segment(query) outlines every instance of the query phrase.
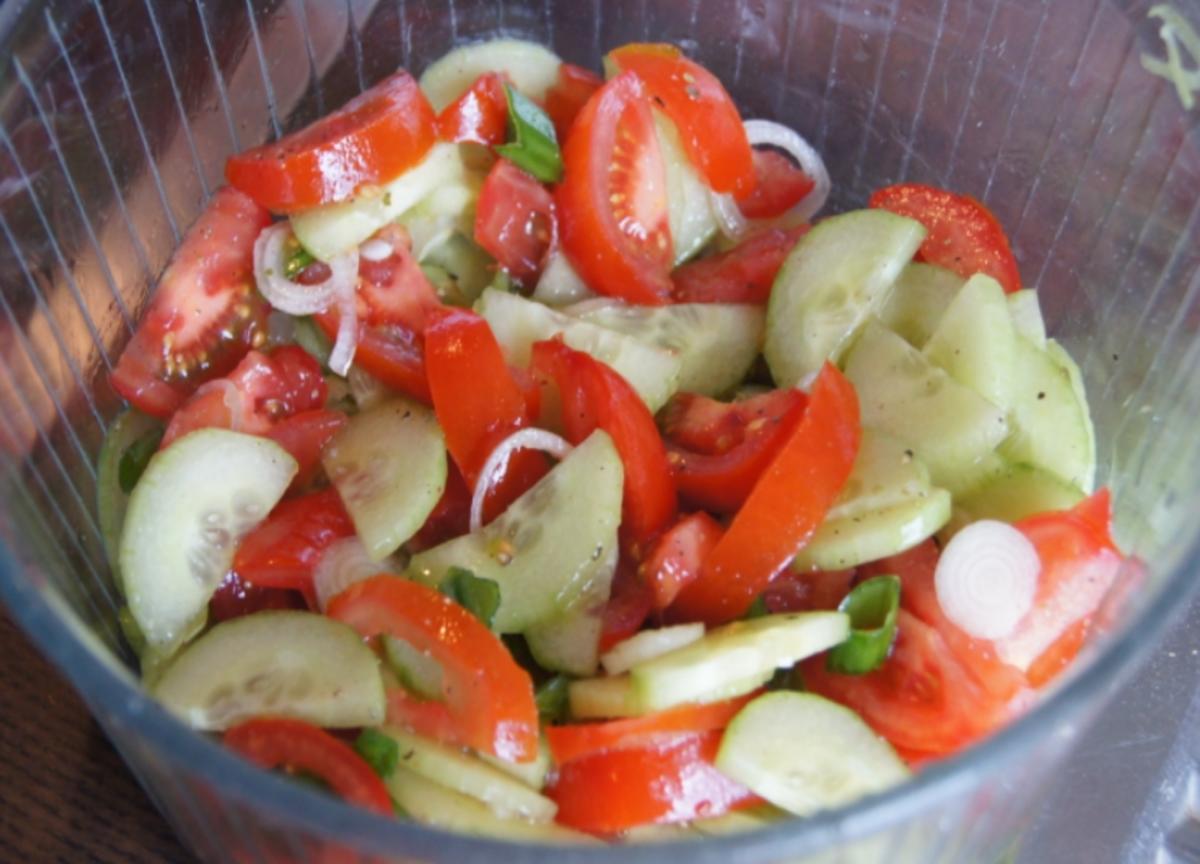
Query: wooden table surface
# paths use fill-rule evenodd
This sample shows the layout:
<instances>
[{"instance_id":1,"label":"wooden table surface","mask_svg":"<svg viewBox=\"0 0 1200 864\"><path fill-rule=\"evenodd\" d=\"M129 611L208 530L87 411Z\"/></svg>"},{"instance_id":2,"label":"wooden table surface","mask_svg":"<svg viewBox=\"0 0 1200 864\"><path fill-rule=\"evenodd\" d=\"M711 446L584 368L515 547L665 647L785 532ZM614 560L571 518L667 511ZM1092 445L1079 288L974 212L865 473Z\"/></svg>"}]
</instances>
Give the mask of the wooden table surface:
<instances>
[{"instance_id":1,"label":"wooden table surface","mask_svg":"<svg viewBox=\"0 0 1200 864\"><path fill-rule=\"evenodd\" d=\"M142 862L194 864L195 859L182 848L71 687L39 653L7 615L0 609L0 790L0 858L2 862L82 864L138 864Z\"/></svg>"}]
</instances>

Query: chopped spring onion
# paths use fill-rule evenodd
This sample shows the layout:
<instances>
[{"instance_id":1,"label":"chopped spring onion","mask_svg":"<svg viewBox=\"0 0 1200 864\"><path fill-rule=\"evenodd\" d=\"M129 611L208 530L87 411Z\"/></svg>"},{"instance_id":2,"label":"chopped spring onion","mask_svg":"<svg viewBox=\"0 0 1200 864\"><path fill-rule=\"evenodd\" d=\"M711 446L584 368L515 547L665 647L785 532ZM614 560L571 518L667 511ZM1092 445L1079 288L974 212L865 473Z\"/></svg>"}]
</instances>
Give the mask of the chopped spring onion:
<instances>
[{"instance_id":1,"label":"chopped spring onion","mask_svg":"<svg viewBox=\"0 0 1200 864\"><path fill-rule=\"evenodd\" d=\"M376 774L385 779L392 774L398 765L400 754L398 744L389 736L371 728L366 728L359 735L354 744L354 749L368 764Z\"/></svg>"},{"instance_id":2,"label":"chopped spring onion","mask_svg":"<svg viewBox=\"0 0 1200 864\"><path fill-rule=\"evenodd\" d=\"M348 289L352 296L357 279L359 255L356 248L332 258L327 262L330 274L325 280L312 284L299 284L286 275L292 262L286 251L289 243L295 243L289 223L282 222L263 228L255 242L253 256L255 278L258 289L274 308L292 315L308 315L324 311Z\"/></svg>"},{"instance_id":3,"label":"chopped spring onion","mask_svg":"<svg viewBox=\"0 0 1200 864\"><path fill-rule=\"evenodd\" d=\"M497 153L542 182L555 183L561 179L563 168L560 150L553 124L542 109L510 85L505 84L508 109L508 143L494 148Z\"/></svg>"},{"instance_id":4,"label":"chopped spring onion","mask_svg":"<svg viewBox=\"0 0 1200 864\"><path fill-rule=\"evenodd\" d=\"M1041 565L1037 550L1025 535L1009 524L994 520L980 520L969 525L954 536L942 552L935 573L936 595L943 611L952 622L973 637L985 639L999 639L1010 635L1033 606Z\"/></svg>"},{"instance_id":5,"label":"chopped spring onion","mask_svg":"<svg viewBox=\"0 0 1200 864\"><path fill-rule=\"evenodd\" d=\"M540 716L546 722L561 722L566 716L568 707L569 679L560 674L548 679L536 688L535 695L535 702Z\"/></svg>"},{"instance_id":6,"label":"chopped spring onion","mask_svg":"<svg viewBox=\"0 0 1200 864\"><path fill-rule=\"evenodd\" d=\"M771 121L756 119L743 122L751 146L768 146L777 148L790 156L804 173L814 181L814 189L794 206L792 214L803 221L809 221L824 206L832 186L828 172L821 157L807 141L792 129Z\"/></svg>"},{"instance_id":7,"label":"chopped spring onion","mask_svg":"<svg viewBox=\"0 0 1200 864\"><path fill-rule=\"evenodd\" d=\"M283 272L286 279L295 281L298 275L317 260L295 238L292 234L286 241L284 246L285 258Z\"/></svg>"},{"instance_id":8,"label":"chopped spring onion","mask_svg":"<svg viewBox=\"0 0 1200 864\"><path fill-rule=\"evenodd\" d=\"M896 632L896 622L900 596L900 579L894 575L884 575L871 578L857 585L840 603L838 609L850 616L851 633L848 639L831 650L827 659L828 668L835 672L855 675L868 673L882 664L889 654Z\"/></svg>"},{"instance_id":9,"label":"chopped spring onion","mask_svg":"<svg viewBox=\"0 0 1200 864\"><path fill-rule=\"evenodd\" d=\"M565 439L551 432L534 428L526 428L513 433L498 444L486 461L481 471L473 494L470 511L470 532L474 533L480 530L483 524L483 506L491 484L514 452L525 449L537 449L548 453L560 461L572 450L571 446Z\"/></svg>"},{"instance_id":10,"label":"chopped spring onion","mask_svg":"<svg viewBox=\"0 0 1200 864\"><path fill-rule=\"evenodd\" d=\"M118 466L118 481L121 491L127 495L131 494L146 468L150 459L158 449L165 430L156 426L132 442L121 455Z\"/></svg>"},{"instance_id":11,"label":"chopped spring onion","mask_svg":"<svg viewBox=\"0 0 1200 864\"><path fill-rule=\"evenodd\" d=\"M501 601L500 589L495 581L477 576L468 569L460 567L451 567L443 580L438 587L441 593L451 598L464 607L490 628Z\"/></svg>"}]
</instances>

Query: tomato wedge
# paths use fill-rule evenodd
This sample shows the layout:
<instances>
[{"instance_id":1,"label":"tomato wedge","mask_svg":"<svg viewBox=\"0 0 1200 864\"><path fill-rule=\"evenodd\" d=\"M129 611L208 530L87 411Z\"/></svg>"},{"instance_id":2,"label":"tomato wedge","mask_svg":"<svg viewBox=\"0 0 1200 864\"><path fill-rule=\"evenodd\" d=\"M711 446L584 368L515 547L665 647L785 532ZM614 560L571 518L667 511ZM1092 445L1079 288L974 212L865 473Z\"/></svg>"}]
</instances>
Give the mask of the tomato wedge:
<instances>
[{"instance_id":1,"label":"tomato wedge","mask_svg":"<svg viewBox=\"0 0 1200 864\"><path fill-rule=\"evenodd\" d=\"M444 108L437 118L438 135L442 140L459 143L467 142L491 146L505 143L507 133L507 101L504 78L499 73L489 72L478 77L466 91L454 102Z\"/></svg>"},{"instance_id":2,"label":"tomato wedge","mask_svg":"<svg viewBox=\"0 0 1200 864\"><path fill-rule=\"evenodd\" d=\"M384 574L353 585L332 600L326 614L355 628L366 639L386 633L403 640L439 663L443 679L443 703L454 726L450 729L454 743L484 751L510 761L523 762L534 759L538 744L538 717L530 675L515 662L502 641L466 609L431 588L409 580Z\"/></svg>"},{"instance_id":3,"label":"tomato wedge","mask_svg":"<svg viewBox=\"0 0 1200 864\"><path fill-rule=\"evenodd\" d=\"M677 503L665 449L652 416L639 395L619 373L587 354L570 348L558 338L535 343L532 350L532 366L557 385L563 408L563 422L566 438L577 445L599 427L610 435L624 466L624 491L621 530L624 548L632 550L634 559L649 541L668 526L675 516Z\"/></svg>"},{"instance_id":4,"label":"tomato wedge","mask_svg":"<svg viewBox=\"0 0 1200 864\"><path fill-rule=\"evenodd\" d=\"M669 607L683 588L699 577L702 564L725 531L708 513L698 512L684 517L655 541L641 567L643 577L652 590L654 597L654 608L660 611Z\"/></svg>"},{"instance_id":5,"label":"tomato wedge","mask_svg":"<svg viewBox=\"0 0 1200 864\"><path fill-rule=\"evenodd\" d=\"M476 209L474 236L477 243L496 259L497 263L519 283L530 286L541 271L544 259L555 242L556 228L554 202L546 188L532 176L504 158L497 160L488 174L480 193Z\"/></svg>"},{"instance_id":6,"label":"tomato wedge","mask_svg":"<svg viewBox=\"0 0 1200 864\"><path fill-rule=\"evenodd\" d=\"M772 614L807 611L834 611L854 586L856 571L852 570L835 571L785 572L771 582L761 596L767 611Z\"/></svg>"},{"instance_id":7,"label":"tomato wedge","mask_svg":"<svg viewBox=\"0 0 1200 864\"><path fill-rule=\"evenodd\" d=\"M672 299L679 303L743 303L761 305L768 302L775 277L798 240L810 229L808 225L790 229L768 229L750 236L733 249L688 263L676 269L672 275Z\"/></svg>"},{"instance_id":8,"label":"tomato wedge","mask_svg":"<svg viewBox=\"0 0 1200 864\"><path fill-rule=\"evenodd\" d=\"M591 97L604 83L602 79L590 70L568 63L562 63L559 67L556 83L545 93L544 107L554 126L559 141L565 141L579 112Z\"/></svg>"},{"instance_id":9,"label":"tomato wedge","mask_svg":"<svg viewBox=\"0 0 1200 864\"><path fill-rule=\"evenodd\" d=\"M225 577L209 601L208 612L211 623L216 623L267 610L310 610L318 608L314 597L297 590L256 586L241 579L232 569Z\"/></svg>"},{"instance_id":10,"label":"tomato wedge","mask_svg":"<svg viewBox=\"0 0 1200 864\"><path fill-rule=\"evenodd\" d=\"M306 488L313 480L319 470L322 453L331 440L348 422L347 416L339 411L322 408L301 412L277 422L263 434L284 448L297 462L298 469L290 488L294 490Z\"/></svg>"},{"instance_id":11,"label":"tomato wedge","mask_svg":"<svg viewBox=\"0 0 1200 864\"><path fill-rule=\"evenodd\" d=\"M653 590L636 564L626 555L622 555L614 575L609 600L605 607L599 644L599 651L604 652L638 632L654 610L654 597Z\"/></svg>"},{"instance_id":12,"label":"tomato wedge","mask_svg":"<svg viewBox=\"0 0 1200 864\"><path fill-rule=\"evenodd\" d=\"M351 198L363 185L387 183L421 160L436 140L437 124L435 113L414 79L402 69L309 126L283 138L231 157L226 164L227 181L270 211L288 213Z\"/></svg>"},{"instance_id":13,"label":"tomato wedge","mask_svg":"<svg viewBox=\"0 0 1200 864\"><path fill-rule=\"evenodd\" d=\"M1020 274L1007 237L995 216L981 203L973 198L922 184L908 183L886 187L875 192L869 199L869 206L914 219L926 227L928 234L917 253L918 259L950 269L965 279L976 273L984 273L996 279L1008 293L1021 289Z\"/></svg>"},{"instance_id":14,"label":"tomato wedge","mask_svg":"<svg viewBox=\"0 0 1200 864\"><path fill-rule=\"evenodd\" d=\"M685 57L676 46L660 43L646 44L632 43L611 51L608 58L621 72L632 71L644 82L646 89L677 127L686 153L713 190L742 198L754 190L755 176L752 152L736 105L718 79L700 65Z\"/></svg>"},{"instance_id":15,"label":"tomato wedge","mask_svg":"<svg viewBox=\"0 0 1200 864\"><path fill-rule=\"evenodd\" d=\"M261 587L287 588L311 591L313 571L325 550L337 540L354 535L354 527L336 490L331 488L281 502L268 516L243 539L237 550L232 567L241 579Z\"/></svg>"},{"instance_id":16,"label":"tomato wedge","mask_svg":"<svg viewBox=\"0 0 1200 864\"><path fill-rule=\"evenodd\" d=\"M563 148L564 176L555 193L562 249L585 282L598 293L638 303L659 305L667 301L671 286L669 275L673 255L667 208L665 166L659 147L646 89L636 75L629 73L615 77L592 95L578 115Z\"/></svg>"},{"instance_id":17,"label":"tomato wedge","mask_svg":"<svg viewBox=\"0 0 1200 864\"><path fill-rule=\"evenodd\" d=\"M759 800L744 787L719 772L713 764L721 737L720 730L702 733L681 735L653 745L601 752L561 765L557 777L545 792L558 804L557 821L575 829L598 835L610 835L644 824L679 822L720 815L740 806L747 806Z\"/></svg>"},{"instance_id":18,"label":"tomato wedge","mask_svg":"<svg viewBox=\"0 0 1200 864\"><path fill-rule=\"evenodd\" d=\"M835 367L827 363L815 381L806 413L758 481L730 525L705 562L699 578L683 589L671 610L680 618L720 625L743 615L753 601L813 534L849 476L858 448L861 434L858 401L852 385Z\"/></svg>"},{"instance_id":19,"label":"tomato wedge","mask_svg":"<svg viewBox=\"0 0 1200 864\"><path fill-rule=\"evenodd\" d=\"M260 717L245 721L227 730L223 737L224 743L245 758L266 769L283 768L291 772L302 771L323 781L336 793L347 801L382 815L392 816L393 809L390 796L384 783L363 758L349 746L321 728L305 721L280 717Z\"/></svg>"},{"instance_id":20,"label":"tomato wedge","mask_svg":"<svg viewBox=\"0 0 1200 864\"><path fill-rule=\"evenodd\" d=\"M598 753L616 749L643 747L679 733L702 733L726 728L731 720L745 705L759 694L754 693L739 697L703 705L687 705L638 717L595 723L548 726L545 733L555 764L562 765Z\"/></svg>"},{"instance_id":21,"label":"tomato wedge","mask_svg":"<svg viewBox=\"0 0 1200 864\"><path fill-rule=\"evenodd\" d=\"M110 379L116 392L143 412L164 420L204 382L224 375L234 368L249 349L265 343L268 306L253 288L253 246L259 232L270 222L269 213L236 189L224 188L217 191L173 254L130 342L125 347Z\"/></svg>"},{"instance_id":22,"label":"tomato wedge","mask_svg":"<svg viewBox=\"0 0 1200 864\"><path fill-rule=\"evenodd\" d=\"M414 553L430 548L455 537L468 533L470 509L472 494L456 464L451 460L448 469L446 485L441 497L417 534L407 542L406 546Z\"/></svg>"},{"instance_id":23,"label":"tomato wedge","mask_svg":"<svg viewBox=\"0 0 1200 864\"><path fill-rule=\"evenodd\" d=\"M732 402L722 402L699 394L677 393L659 414L664 436L672 443L701 454L718 455L729 452L768 427L778 425L798 408L803 409L807 402L807 396L798 389L788 388L769 391Z\"/></svg>"},{"instance_id":24,"label":"tomato wedge","mask_svg":"<svg viewBox=\"0 0 1200 864\"><path fill-rule=\"evenodd\" d=\"M752 151L755 180L753 192L739 201L739 208L746 217L752 219L772 219L783 215L806 197L815 188L815 181L783 154L772 149L757 148Z\"/></svg>"}]
</instances>

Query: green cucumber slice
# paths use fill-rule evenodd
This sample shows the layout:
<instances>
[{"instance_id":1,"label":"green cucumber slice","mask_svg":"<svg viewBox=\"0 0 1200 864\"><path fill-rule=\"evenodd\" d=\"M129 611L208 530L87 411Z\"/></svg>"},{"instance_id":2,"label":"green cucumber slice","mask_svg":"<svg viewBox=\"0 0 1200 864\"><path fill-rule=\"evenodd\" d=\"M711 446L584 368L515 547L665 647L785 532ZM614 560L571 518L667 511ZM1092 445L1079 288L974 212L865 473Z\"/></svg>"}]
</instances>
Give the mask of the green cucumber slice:
<instances>
[{"instance_id":1,"label":"green cucumber slice","mask_svg":"<svg viewBox=\"0 0 1200 864\"><path fill-rule=\"evenodd\" d=\"M996 280L984 274L976 274L966 282L945 312L936 330L923 349L924 355L951 375L955 380L982 396L997 407L1007 410L1012 401L1012 394L1017 385L1014 376L1016 337L1003 289Z\"/></svg>"},{"instance_id":2,"label":"green cucumber slice","mask_svg":"<svg viewBox=\"0 0 1200 864\"><path fill-rule=\"evenodd\" d=\"M848 804L859 798L885 790L906 780L910 773L896 753L851 710L811 693L777 692L756 698L733 719L723 738L716 760L717 768L774 805L801 817Z\"/></svg>"},{"instance_id":3,"label":"green cucumber slice","mask_svg":"<svg viewBox=\"0 0 1200 864\"><path fill-rule=\"evenodd\" d=\"M764 313L760 307L736 304L679 304L657 307L638 306L610 300L594 300L563 308L563 314L634 337L646 343L673 353L681 361L677 390L720 397L735 388L746 376L761 350L764 328Z\"/></svg>"},{"instance_id":4,"label":"green cucumber slice","mask_svg":"<svg viewBox=\"0 0 1200 864\"><path fill-rule=\"evenodd\" d=\"M944 313L960 290L964 280L952 271L937 266L914 261L903 268L879 314L880 321L916 348L922 348L936 329Z\"/></svg>"},{"instance_id":5,"label":"green cucumber slice","mask_svg":"<svg viewBox=\"0 0 1200 864\"><path fill-rule=\"evenodd\" d=\"M240 539L269 513L288 487L297 470L297 461L271 440L221 429L202 429L182 437L153 456L128 502L119 555L129 609L149 644L165 649L180 644L204 615L208 601L228 571Z\"/></svg>"},{"instance_id":6,"label":"green cucumber slice","mask_svg":"<svg viewBox=\"0 0 1200 864\"><path fill-rule=\"evenodd\" d=\"M846 569L906 551L939 531L951 518L952 503L950 493L943 489L930 487L907 499L881 509L864 512L859 515L825 520L808 544L796 555L793 566L800 571Z\"/></svg>"},{"instance_id":7,"label":"green cucumber slice","mask_svg":"<svg viewBox=\"0 0 1200 864\"><path fill-rule=\"evenodd\" d=\"M690 825L692 830L705 836L719 837L739 834L767 827L787 817L786 813L773 806L764 804L745 810L734 810L720 816L693 821Z\"/></svg>"},{"instance_id":8,"label":"green cucumber slice","mask_svg":"<svg viewBox=\"0 0 1200 864\"><path fill-rule=\"evenodd\" d=\"M916 221L881 210L860 210L823 220L797 243L775 279L768 307L764 354L775 382L781 386L803 385L810 380L827 360L838 361L865 322L886 303L891 287L926 235L924 227Z\"/></svg>"},{"instance_id":9,"label":"green cucumber slice","mask_svg":"<svg viewBox=\"0 0 1200 864\"><path fill-rule=\"evenodd\" d=\"M881 429L904 443L928 467L933 483L953 492L976 480L977 467L1009 433L1005 412L952 378L897 335L874 323L867 326L846 360L845 372L858 393L863 426Z\"/></svg>"},{"instance_id":10,"label":"green cucumber slice","mask_svg":"<svg viewBox=\"0 0 1200 864\"><path fill-rule=\"evenodd\" d=\"M147 437L163 433L162 422L131 408L124 411L112 421L101 448L97 463L97 515L108 561L113 574L114 584L123 592L119 566L119 551L121 534L130 495L123 490L121 465L130 447L140 442L153 440Z\"/></svg>"},{"instance_id":11,"label":"green cucumber slice","mask_svg":"<svg viewBox=\"0 0 1200 864\"><path fill-rule=\"evenodd\" d=\"M600 640L604 621L603 614L611 585L610 581L603 583L603 601L597 602L602 592L592 591L588 599L557 619L533 625L525 630L524 635L530 651L537 663L545 669L577 676L594 675L598 664Z\"/></svg>"},{"instance_id":12,"label":"green cucumber slice","mask_svg":"<svg viewBox=\"0 0 1200 864\"><path fill-rule=\"evenodd\" d=\"M532 295L532 300L553 307L559 307L597 297L574 269L564 253L556 249L550 255Z\"/></svg>"},{"instance_id":13,"label":"green cucumber slice","mask_svg":"<svg viewBox=\"0 0 1200 864\"><path fill-rule=\"evenodd\" d=\"M473 84L480 75L489 72L505 73L513 86L534 101L542 102L548 90L556 83L561 62L559 57L541 44L531 41L502 38L459 47L449 52L427 67L419 79L419 84L435 111L439 112L452 103Z\"/></svg>"},{"instance_id":14,"label":"green cucumber slice","mask_svg":"<svg viewBox=\"0 0 1200 864\"><path fill-rule=\"evenodd\" d=\"M644 713L663 710L682 704L712 702L741 695L754 689L756 678L767 679L778 669L791 666L802 659L830 648L845 640L849 634L849 617L839 612L810 612L773 615L735 622L713 629L696 642L633 667L629 673L635 701Z\"/></svg>"},{"instance_id":15,"label":"green cucumber slice","mask_svg":"<svg viewBox=\"0 0 1200 864\"><path fill-rule=\"evenodd\" d=\"M434 266L445 274L445 280L438 288L439 296L446 302L453 305L470 306L490 283L495 273L495 262L484 250L463 234L454 232L430 244L420 259L423 267Z\"/></svg>"},{"instance_id":16,"label":"green cucumber slice","mask_svg":"<svg viewBox=\"0 0 1200 864\"><path fill-rule=\"evenodd\" d=\"M618 675L626 672L634 666L683 647L700 639L704 634L704 625L697 622L689 623L655 629L644 630L615 645L601 657L601 661L608 675Z\"/></svg>"},{"instance_id":17,"label":"green cucumber slice","mask_svg":"<svg viewBox=\"0 0 1200 864\"><path fill-rule=\"evenodd\" d=\"M634 717L644 712L637 703L630 679L628 675L592 678L571 681L568 686L568 704L571 717L578 720Z\"/></svg>"},{"instance_id":18,"label":"green cucumber slice","mask_svg":"<svg viewBox=\"0 0 1200 864\"><path fill-rule=\"evenodd\" d=\"M1046 329L1036 291L1032 289L1022 289L1007 296L1007 303L1015 332L1039 348L1044 348L1046 343Z\"/></svg>"},{"instance_id":19,"label":"green cucumber slice","mask_svg":"<svg viewBox=\"0 0 1200 864\"><path fill-rule=\"evenodd\" d=\"M717 233L718 227L709 202L710 191L708 186L701 178L686 155L675 124L662 111L654 110L653 113L658 141L665 168L669 227L674 249L674 265L677 266L697 254Z\"/></svg>"},{"instance_id":20,"label":"green cucumber slice","mask_svg":"<svg viewBox=\"0 0 1200 864\"><path fill-rule=\"evenodd\" d=\"M536 822L547 822L552 820L557 810L555 803L504 771L489 764L464 751L417 735L404 729L391 727L380 730L398 744L400 751L400 763L407 770L482 802L500 818L521 818Z\"/></svg>"},{"instance_id":21,"label":"green cucumber slice","mask_svg":"<svg viewBox=\"0 0 1200 864\"><path fill-rule=\"evenodd\" d=\"M928 470L911 449L895 438L876 429L866 428L862 433L859 449L852 471L837 499L826 515L826 521L847 519L880 510L912 499L928 491L931 485Z\"/></svg>"},{"instance_id":22,"label":"green cucumber slice","mask_svg":"<svg viewBox=\"0 0 1200 864\"><path fill-rule=\"evenodd\" d=\"M1048 355L1067 375L1081 411L1085 429L1084 456L1083 461L1084 469L1080 473L1081 487L1088 495L1095 489L1096 454L1095 431L1081 370L1063 346L1055 340L1049 338L1045 343L1045 349Z\"/></svg>"},{"instance_id":23,"label":"green cucumber slice","mask_svg":"<svg viewBox=\"0 0 1200 864\"><path fill-rule=\"evenodd\" d=\"M1084 499L1084 493L1052 473L1031 465L1021 464L1005 466L1002 471L972 491L957 498L956 506L968 521L987 519L1012 522L1040 513L1070 509Z\"/></svg>"},{"instance_id":24,"label":"green cucumber slice","mask_svg":"<svg viewBox=\"0 0 1200 864\"><path fill-rule=\"evenodd\" d=\"M495 520L476 533L462 536L415 555L410 563L409 576L436 587L452 566L465 567L477 576L497 582L502 601L492 624L499 633L521 632L535 625L555 621L591 596L606 596L613 574L623 487L623 465L607 433L597 430Z\"/></svg>"},{"instance_id":25,"label":"green cucumber slice","mask_svg":"<svg viewBox=\"0 0 1200 864\"><path fill-rule=\"evenodd\" d=\"M299 718L324 727L348 728L382 723L387 708L378 660L353 628L324 616L300 611L265 611L219 623L181 652L162 674L151 691L156 698L195 729L220 730L257 715L268 714Z\"/></svg>"},{"instance_id":26,"label":"green cucumber slice","mask_svg":"<svg viewBox=\"0 0 1200 864\"><path fill-rule=\"evenodd\" d=\"M323 456L324 468L338 492L369 555L377 562L393 553L419 530L441 496L446 482L447 466L444 438L433 412L425 406L396 397L355 415L330 443Z\"/></svg>"},{"instance_id":27,"label":"green cucumber slice","mask_svg":"<svg viewBox=\"0 0 1200 864\"><path fill-rule=\"evenodd\" d=\"M523 368L528 366L533 343L561 334L569 346L588 353L612 367L630 383L654 413L678 390L681 365L680 359L669 352L622 333L562 314L537 302L489 288L484 291L475 308L489 323L509 363Z\"/></svg>"}]
</instances>

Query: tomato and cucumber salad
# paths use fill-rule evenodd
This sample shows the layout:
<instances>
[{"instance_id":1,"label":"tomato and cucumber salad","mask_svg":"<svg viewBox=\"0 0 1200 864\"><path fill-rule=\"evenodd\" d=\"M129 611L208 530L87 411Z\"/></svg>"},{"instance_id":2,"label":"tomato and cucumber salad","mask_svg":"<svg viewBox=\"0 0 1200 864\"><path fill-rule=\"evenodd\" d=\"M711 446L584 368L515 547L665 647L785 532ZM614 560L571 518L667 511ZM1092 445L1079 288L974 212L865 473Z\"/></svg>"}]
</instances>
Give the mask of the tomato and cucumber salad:
<instances>
[{"instance_id":1,"label":"tomato and cucumber salad","mask_svg":"<svg viewBox=\"0 0 1200 864\"><path fill-rule=\"evenodd\" d=\"M729 832L831 808L896 785L930 761L954 756L1027 710L1105 625L1104 601L1125 579L1107 489L1094 489L1095 439L1079 369L1046 329L1000 225L980 201L951 191L905 182L874 191L866 208L818 218L830 180L794 130L742 116L719 80L673 45L631 44L610 51L601 76L531 43L503 39L457 49L415 78L402 69L307 128L228 159L226 180L181 242L110 380L130 407L113 425L99 460L100 518L148 689L173 713L261 767L304 776L357 807L460 831L554 843Z\"/></svg>"}]
</instances>

